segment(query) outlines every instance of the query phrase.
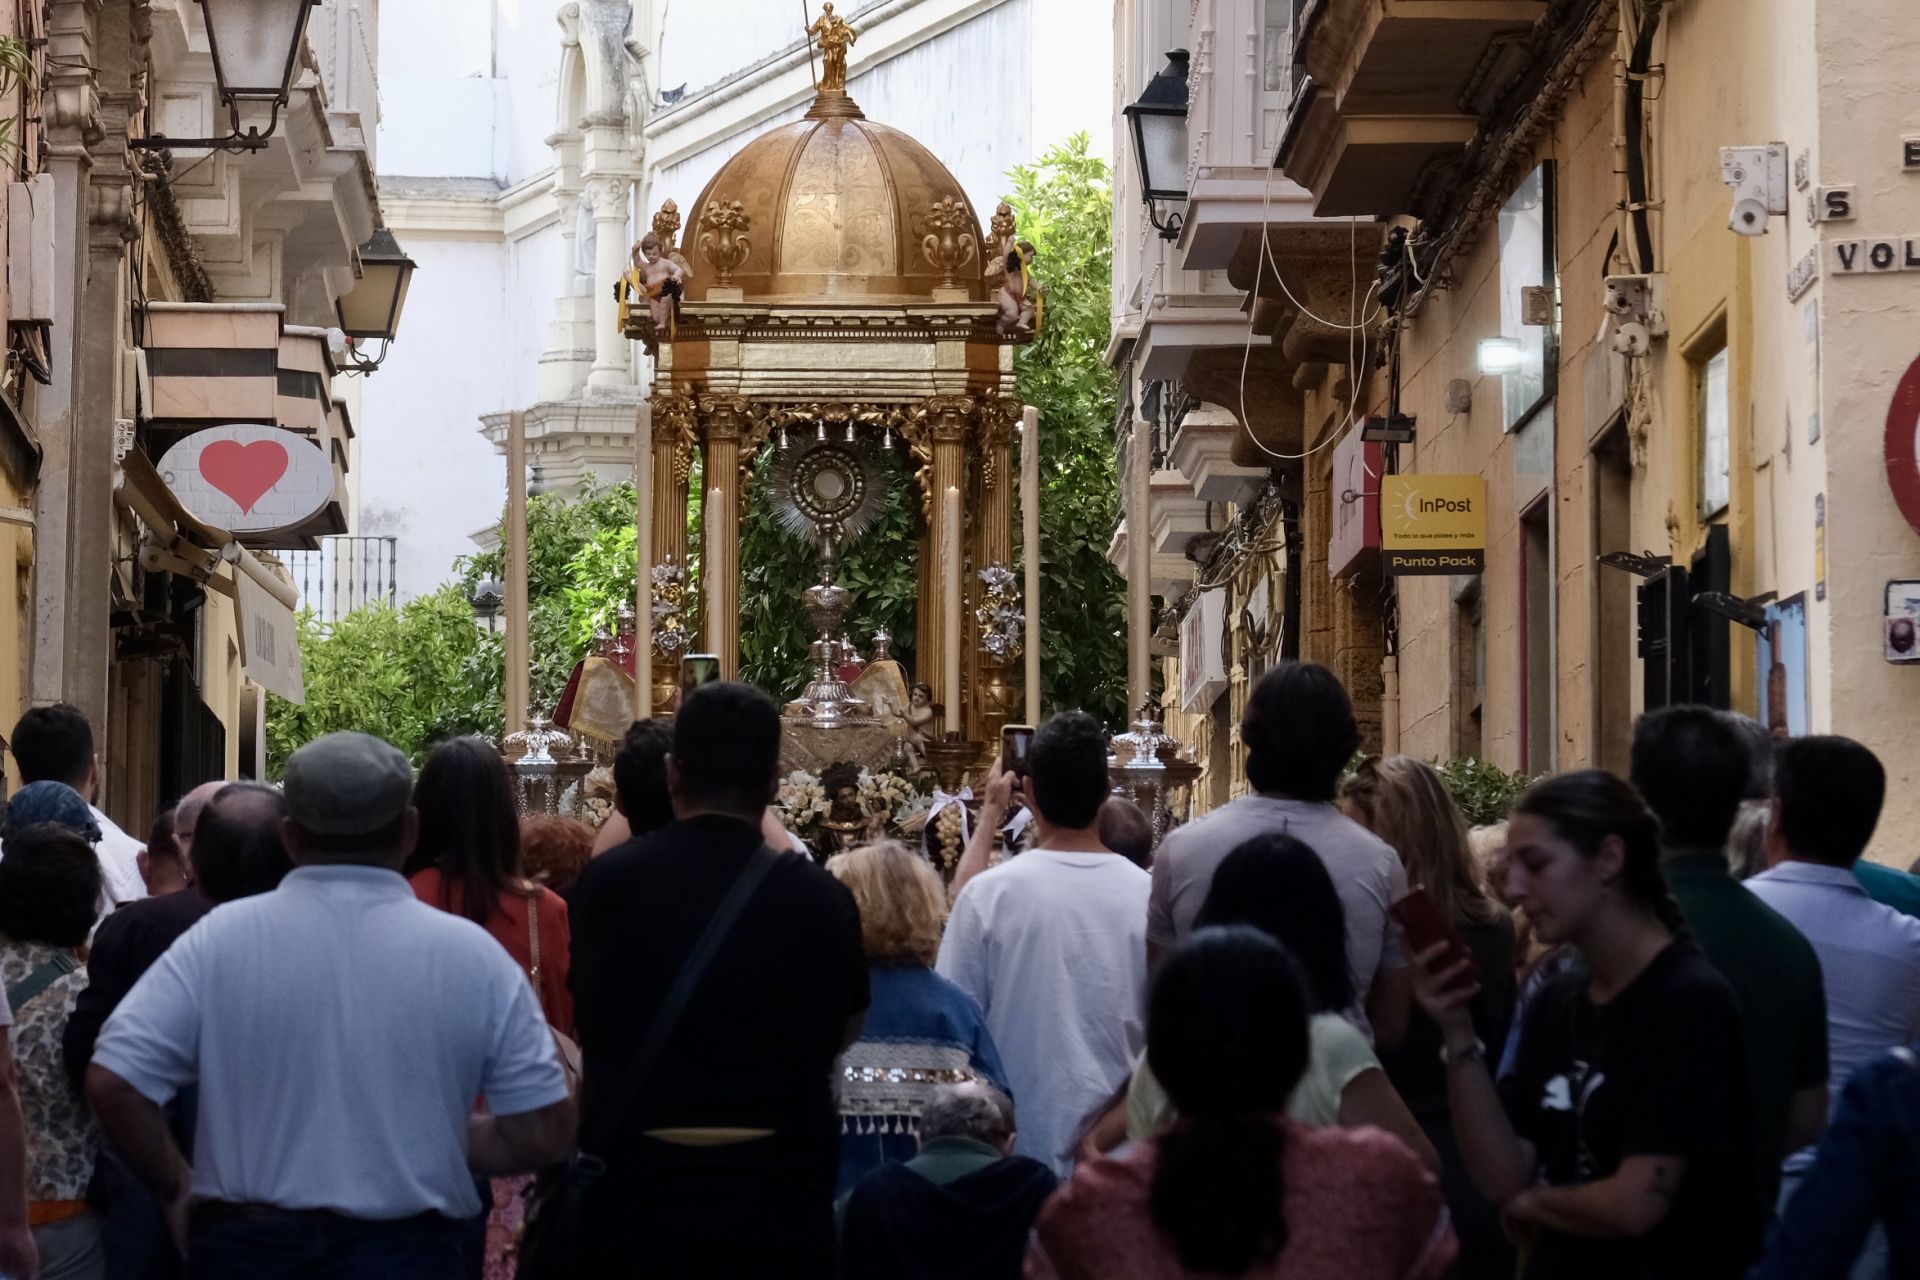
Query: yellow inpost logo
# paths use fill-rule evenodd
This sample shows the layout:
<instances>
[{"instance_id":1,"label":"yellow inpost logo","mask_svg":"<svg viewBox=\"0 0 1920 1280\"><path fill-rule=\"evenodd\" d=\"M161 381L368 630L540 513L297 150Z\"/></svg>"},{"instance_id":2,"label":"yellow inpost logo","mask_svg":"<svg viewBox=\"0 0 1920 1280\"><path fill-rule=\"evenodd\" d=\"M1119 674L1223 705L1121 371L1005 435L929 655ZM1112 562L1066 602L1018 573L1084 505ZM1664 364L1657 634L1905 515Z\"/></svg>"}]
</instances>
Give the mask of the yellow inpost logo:
<instances>
[{"instance_id":1,"label":"yellow inpost logo","mask_svg":"<svg viewBox=\"0 0 1920 1280\"><path fill-rule=\"evenodd\" d=\"M1486 542L1485 481L1481 475L1412 475L1385 475L1381 480L1382 547L1385 570L1390 573L1452 573L1477 572L1483 565Z\"/></svg>"}]
</instances>

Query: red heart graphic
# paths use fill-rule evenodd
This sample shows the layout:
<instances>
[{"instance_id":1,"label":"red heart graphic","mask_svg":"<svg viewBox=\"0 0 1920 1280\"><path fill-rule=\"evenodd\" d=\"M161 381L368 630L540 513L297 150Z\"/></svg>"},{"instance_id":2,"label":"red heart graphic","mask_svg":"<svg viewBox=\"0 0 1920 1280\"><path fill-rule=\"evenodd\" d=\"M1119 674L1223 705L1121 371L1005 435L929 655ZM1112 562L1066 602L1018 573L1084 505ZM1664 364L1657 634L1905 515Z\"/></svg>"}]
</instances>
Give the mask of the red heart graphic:
<instances>
[{"instance_id":1,"label":"red heart graphic","mask_svg":"<svg viewBox=\"0 0 1920 1280\"><path fill-rule=\"evenodd\" d=\"M199 463L202 475L209 484L233 500L244 513L250 513L255 505L287 472L290 458L284 445L267 439L244 444L229 439L210 443L202 452Z\"/></svg>"}]
</instances>

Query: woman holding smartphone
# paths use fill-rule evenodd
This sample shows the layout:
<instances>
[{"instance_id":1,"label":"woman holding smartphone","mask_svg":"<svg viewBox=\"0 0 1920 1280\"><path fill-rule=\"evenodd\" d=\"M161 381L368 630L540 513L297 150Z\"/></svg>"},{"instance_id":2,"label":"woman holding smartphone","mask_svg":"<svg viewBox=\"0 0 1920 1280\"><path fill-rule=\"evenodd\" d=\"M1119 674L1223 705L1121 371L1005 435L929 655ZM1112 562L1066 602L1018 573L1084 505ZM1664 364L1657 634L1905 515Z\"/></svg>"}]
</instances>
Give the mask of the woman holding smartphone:
<instances>
[{"instance_id":1,"label":"woman holding smartphone","mask_svg":"<svg viewBox=\"0 0 1920 1280\"><path fill-rule=\"evenodd\" d=\"M1410 952L1449 938L1472 957L1480 989L1469 1007L1476 1037L1487 1045L1503 1046L1516 1002L1515 929L1511 915L1487 889L1474 858L1466 822L1438 774L1427 764L1403 755L1367 757L1341 790L1341 810L1396 850L1415 891L1393 909L1408 932ZM1446 1069L1440 1061L1441 1029L1431 1018L1416 1012L1401 1045L1380 1054L1386 1074L1440 1155L1443 1187L1461 1244L1458 1273L1462 1280L1510 1280L1514 1270L1513 1249L1501 1230L1496 1207L1474 1189L1453 1136Z\"/></svg>"},{"instance_id":2,"label":"woman holding smartphone","mask_svg":"<svg viewBox=\"0 0 1920 1280\"><path fill-rule=\"evenodd\" d=\"M1444 941L1416 954L1417 999L1441 1031L1454 1129L1467 1168L1480 1192L1499 1205L1529 1280L1634 1277L1711 1280L1742 1275L1757 1249L1764 1218L1749 1135L1747 1070L1739 1015L1726 981L1685 941L1685 927L1660 870L1657 822L1632 786L1609 773L1589 771L1550 777L1524 793L1511 815L1508 889L1548 944L1573 943L1585 957L1587 969L1554 979L1526 1012L1513 1071L1496 1086L1471 1011L1480 989Z\"/></svg>"}]
</instances>

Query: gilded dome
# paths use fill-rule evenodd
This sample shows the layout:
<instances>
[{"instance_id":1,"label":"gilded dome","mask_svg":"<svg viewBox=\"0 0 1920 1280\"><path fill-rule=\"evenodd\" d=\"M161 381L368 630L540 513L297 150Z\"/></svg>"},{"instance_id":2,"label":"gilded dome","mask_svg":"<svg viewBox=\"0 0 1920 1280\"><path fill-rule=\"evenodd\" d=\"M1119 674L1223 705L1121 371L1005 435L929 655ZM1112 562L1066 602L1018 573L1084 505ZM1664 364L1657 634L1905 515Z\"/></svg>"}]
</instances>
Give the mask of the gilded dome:
<instances>
[{"instance_id":1,"label":"gilded dome","mask_svg":"<svg viewBox=\"0 0 1920 1280\"><path fill-rule=\"evenodd\" d=\"M984 242L976 215L957 179L922 144L900 131L867 120L845 94L822 91L805 119L761 134L722 166L691 207L684 251L693 270L685 291L688 301L706 301L737 234L725 227L727 212L736 202L745 218L746 254L731 270L731 282L748 300L928 302L935 288L950 280L973 301L986 301ZM935 261L941 258L952 260L951 277Z\"/></svg>"}]
</instances>

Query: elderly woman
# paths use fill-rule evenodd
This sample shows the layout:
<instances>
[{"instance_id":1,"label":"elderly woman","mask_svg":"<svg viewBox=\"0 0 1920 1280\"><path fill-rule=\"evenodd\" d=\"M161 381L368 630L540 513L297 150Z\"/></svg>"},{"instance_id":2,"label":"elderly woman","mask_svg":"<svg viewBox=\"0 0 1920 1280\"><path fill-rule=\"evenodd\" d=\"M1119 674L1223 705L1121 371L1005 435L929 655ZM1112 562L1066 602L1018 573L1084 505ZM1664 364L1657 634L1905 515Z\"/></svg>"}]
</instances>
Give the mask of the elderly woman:
<instances>
[{"instance_id":1,"label":"elderly woman","mask_svg":"<svg viewBox=\"0 0 1920 1280\"><path fill-rule=\"evenodd\" d=\"M939 1085L981 1079L1006 1093L1004 1073L982 1011L970 997L931 969L939 947L948 902L939 876L925 860L896 841L862 846L829 859L826 869L850 889L860 912L863 945L869 962L871 999L860 1040L844 1052L838 1081L842 1122L842 1150L836 1195L843 1194L865 1175L885 1162L910 1159L916 1153L918 1119Z\"/></svg>"},{"instance_id":2,"label":"elderly woman","mask_svg":"<svg viewBox=\"0 0 1920 1280\"><path fill-rule=\"evenodd\" d=\"M0 978L13 1011L12 1049L27 1140L27 1193L43 1277L76 1280L104 1276L103 1217L85 1201L98 1153L98 1135L92 1117L71 1086L62 1048L64 1028L88 979L81 958L94 921L102 874L91 844L71 830L54 823L20 826L10 819L0 869Z\"/></svg>"}]
</instances>

